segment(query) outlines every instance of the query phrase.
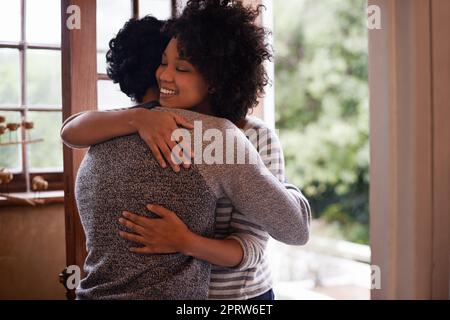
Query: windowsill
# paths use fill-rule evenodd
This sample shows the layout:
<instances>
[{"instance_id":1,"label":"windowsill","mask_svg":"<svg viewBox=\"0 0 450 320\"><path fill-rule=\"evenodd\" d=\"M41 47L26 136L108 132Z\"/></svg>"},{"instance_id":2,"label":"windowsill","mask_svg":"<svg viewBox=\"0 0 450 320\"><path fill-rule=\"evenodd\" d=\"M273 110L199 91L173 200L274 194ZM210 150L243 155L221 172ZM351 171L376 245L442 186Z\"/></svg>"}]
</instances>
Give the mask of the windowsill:
<instances>
[{"instance_id":1,"label":"windowsill","mask_svg":"<svg viewBox=\"0 0 450 320\"><path fill-rule=\"evenodd\" d=\"M57 203L64 203L64 193L63 189L58 191L33 192L25 193L27 192L17 193L10 193L6 194L2 193L0 196L0 207L7 206L38 206Z\"/></svg>"}]
</instances>

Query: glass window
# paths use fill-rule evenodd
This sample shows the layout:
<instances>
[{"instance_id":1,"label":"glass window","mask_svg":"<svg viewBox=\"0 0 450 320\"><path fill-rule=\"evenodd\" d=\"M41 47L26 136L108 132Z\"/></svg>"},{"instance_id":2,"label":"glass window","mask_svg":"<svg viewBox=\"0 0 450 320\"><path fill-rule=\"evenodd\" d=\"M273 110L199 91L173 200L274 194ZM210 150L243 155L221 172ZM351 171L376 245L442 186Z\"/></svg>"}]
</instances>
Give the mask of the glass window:
<instances>
[{"instance_id":1,"label":"glass window","mask_svg":"<svg viewBox=\"0 0 450 320\"><path fill-rule=\"evenodd\" d=\"M110 80L99 80L98 83L98 110L104 110L122 108L128 107L134 104L129 97L124 94L120 89L119 84L115 84Z\"/></svg>"},{"instance_id":2,"label":"glass window","mask_svg":"<svg viewBox=\"0 0 450 320\"><path fill-rule=\"evenodd\" d=\"M132 12L131 1L127 0L97 0L97 49L107 50L109 48L108 44L109 42L132 16Z\"/></svg>"},{"instance_id":3,"label":"glass window","mask_svg":"<svg viewBox=\"0 0 450 320\"><path fill-rule=\"evenodd\" d=\"M6 168L10 170L20 170L21 164L21 155L20 157L21 146L20 144L4 145L4 144L21 140L21 130L19 129L15 131L6 130L2 135L2 130L0 130L0 144L3 144L0 148L0 168ZM21 123L21 117L19 112L5 111L0 111L0 116L4 117L5 119L4 123L0 123L0 127L6 127L8 123Z\"/></svg>"},{"instance_id":4,"label":"glass window","mask_svg":"<svg viewBox=\"0 0 450 320\"><path fill-rule=\"evenodd\" d=\"M12 41L16 42L20 41L20 0L10 0L6 1L0 1L0 41Z\"/></svg>"},{"instance_id":5,"label":"glass window","mask_svg":"<svg viewBox=\"0 0 450 320\"><path fill-rule=\"evenodd\" d=\"M101 74L106 74L107 63L106 62L106 52L97 52L97 72Z\"/></svg>"},{"instance_id":6,"label":"glass window","mask_svg":"<svg viewBox=\"0 0 450 320\"><path fill-rule=\"evenodd\" d=\"M139 0L139 14L141 18L145 16L150 14L155 17L161 20L166 20L170 18L172 9L172 4L170 0Z\"/></svg>"},{"instance_id":7,"label":"glass window","mask_svg":"<svg viewBox=\"0 0 450 320\"><path fill-rule=\"evenodd\" d=\"M41 142L29 144L27 148L31 170L36 169L49 169L53 171L62 170L63 166L63 156L62 143L60 139L60 131L62 119L61 112L45 112L28 112L27 116L27 120L33 122L34 128L26 131L27 136L27 140L42 139L45 141Z\"/></svg>"},{"instance_id":8,"label":"glass window","mask_svg":"<svg viewBox=\"0 0 450 320\"><path fill-rule=\"evenodd\" d=\"M19 63L19 51L15 49L10 49L2 48L0 51L0 105L13 106L19 105L19 74L20 70Z\"/></svg>"},{"instance_id":9,"label":"glass window","mask_svg":"<svg viewBox=\"0 0 450 320\"><path fill-rule=\"evenodd\" d=\"M46 50L29 50L27 52L27 84L28 104L35 105L54 106L60 108L61 104L61 64L60 51Z\"/></svg>"},{"instance_id":10,"label":"glass window","mask_svg":"<svg viewBox=\"0 0 450 320\"><path fill-rule=\"evenodd\" d=\"M27 42L33 43L60 44L61 40L61 17L60 0L28 0L26 3L26 38Z\"/></svg>"}]
</instances>

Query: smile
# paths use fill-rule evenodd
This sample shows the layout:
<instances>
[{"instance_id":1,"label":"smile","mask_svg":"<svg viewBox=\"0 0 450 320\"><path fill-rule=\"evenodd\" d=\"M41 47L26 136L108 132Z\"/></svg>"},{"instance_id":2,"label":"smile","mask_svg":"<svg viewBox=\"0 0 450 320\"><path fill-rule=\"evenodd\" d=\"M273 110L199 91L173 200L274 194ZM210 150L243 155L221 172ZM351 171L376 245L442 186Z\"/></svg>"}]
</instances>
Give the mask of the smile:
<instances>
[{"instance_id":1,"label":"smile","mask_svg":"<svg viewBox=\"0 0 450 320\"><path fill-rule=\"evenodd\" d=\"M174 90L169 89L165 88L161 88L160 90L160 94L164 95L168 95L172 96L177 94L178 93Z\"/></svg>"}]
</instances>

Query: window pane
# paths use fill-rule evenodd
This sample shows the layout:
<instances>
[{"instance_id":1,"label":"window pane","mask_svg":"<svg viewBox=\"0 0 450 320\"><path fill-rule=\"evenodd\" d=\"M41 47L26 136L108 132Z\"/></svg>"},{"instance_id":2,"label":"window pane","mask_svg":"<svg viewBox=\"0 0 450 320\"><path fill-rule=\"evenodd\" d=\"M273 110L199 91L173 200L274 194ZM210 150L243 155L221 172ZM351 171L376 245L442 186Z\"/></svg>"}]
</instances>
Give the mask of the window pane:
<instances>
[{"instance_id":1,"label":"window pane","mask_svg":"<svg viewBox=\"0 0 450 320\"><path fill-rule=\"evenodd\" d=\"M60 44L61 40L61 31L60 27L61 23L61 19L60 0L28 0L26 3L26 39L28 42L37 43Z\"/></svg>"},{"instance_id":2,"label":"window pane","mask_svg":"<svg viewBox=\"0 0 450 320\"><path fill-rule=\"evenodd\" d=\"M60 51L46 50L27 50L27 76L28 104L61 107L61 64Z\"/></svg>"},{"instance_id":3,"label":"window pane","mask_svg":"<svg viewBox=\"0 0 450 320\"><path fill-rule=\"evenodd\" d=\"M114 109L128 107L134 104L128 96L121 92L119 84L115 84L109 80L99 80L98 83L98 109L101 110Z\"/></svg>"},{"instance_id":4,"label":"window pane","mask_svg":"<svg viewBox=\"0 0 450 320\"><path fill-rule=\"evenodd\" d=\"M19 51L15 49L0 49L0 105L4 105L13 106L19 105L19 71L20 73L19 64Z\"/></svg>"},{"instance_id":5,"label":"window pane","mask_svg":"<svg viewBox=\"0 0 450 320\"><path fill-rule=\"evenodd\" d=\"M20 0L9 0L7 1L0 1L0 41L20 41Z\"/></svg>"},{"instance_id":6,"label":"window pane","mask_svg":"<svg viewBox=\"0 0 450 320\"><path fill-rule=\"evenodd\" d=\"M20 154L21 150L21 144L16 144L14 145L0 145L0 169L5 168L15 170L19 170L21 166L21 158ZM0 122L0 126L6 126L7 123L21 123L21 117L19 112L5 111L0 111L0 115L6 118L5 122L1 123ZM21 140L21 129L11 132L7 131L0 135L0 144L8 142L17 141Z\"/></svg>"},{"instance_id":7,"label":"window pane","mask_svg":"<svg viewBox=\"0 0 450 320\"><path fill-rule=\"evenodd\" d=\"M166 20L170 18L172 14L171 9L172 4L170 0L139 0L139 12L140 18L150 14L157 18L162 20Z\"/></svg>"},{"instance_id":8,"label":"window pane","mask_svg":"<svg viewBox=\"0 0 450 320\"><path fill-rule=\"evenodd\" d=\"M107 65L106 60L106 52L98 52L97 55L97 72L99 73L106 74L106 69Z\"/></svg>"},{"instance_id":9,"label":"window pane","mask_svg":"<svg viewBox=\"0 0 450 320\"><path fill-rule=\"evenodd\" d=\"M132 16L131 0L97 0L97 49L109 49L108 43Z\"/></svg>"},{"instance_id":10,"label":"window pane","mask_svg":"<svg viewBox=\"0 0 450 320\"><path fill-rule=\"evenodd\" d=\"M29 144L27 149L29 158L29 162L31 169L42 169L46 168L53 169L62 170L63 166L63 158L62 143L60 137L60 130L62 122L62 116L61 112L40 112L28 112L28 121L34 122L34 128L27 131L27 139L37 139L41 138L45 141L37 143Z\"/></svg>"}]
</instances>

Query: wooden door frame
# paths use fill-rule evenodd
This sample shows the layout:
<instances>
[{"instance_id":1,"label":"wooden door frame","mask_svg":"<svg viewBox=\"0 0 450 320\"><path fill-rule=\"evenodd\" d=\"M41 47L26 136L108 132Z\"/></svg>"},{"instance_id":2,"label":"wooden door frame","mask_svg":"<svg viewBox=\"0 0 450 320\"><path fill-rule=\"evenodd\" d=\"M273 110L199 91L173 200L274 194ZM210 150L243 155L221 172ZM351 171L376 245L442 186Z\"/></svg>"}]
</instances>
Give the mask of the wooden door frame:
<instances>
[{"instance_id":1,"label":"wooden door frame","mask_svg":"<svg viewBox=\"0 0 450 320\"><path fill-rule=\"evenodd\" d=\"M96 50L96 0L61 0L61 29L62 37L61 41L62 71L62 90L63 122L72 115L79 112L97 108L97 73ZM66 233L66 260L67 266L75 265L83 269L86 253L85 235L79 217L75 200L74 187L76 175L80 164L84 156L85 152L81 150L75 150L64 146L63 152L64 164L65 217ZM67 29L66 22L70 14L65 11L70 5L77 5L80 9L81 29ZM69 299L75 298L73 289L66 294Z\"/></svg>"}]
</instances>

